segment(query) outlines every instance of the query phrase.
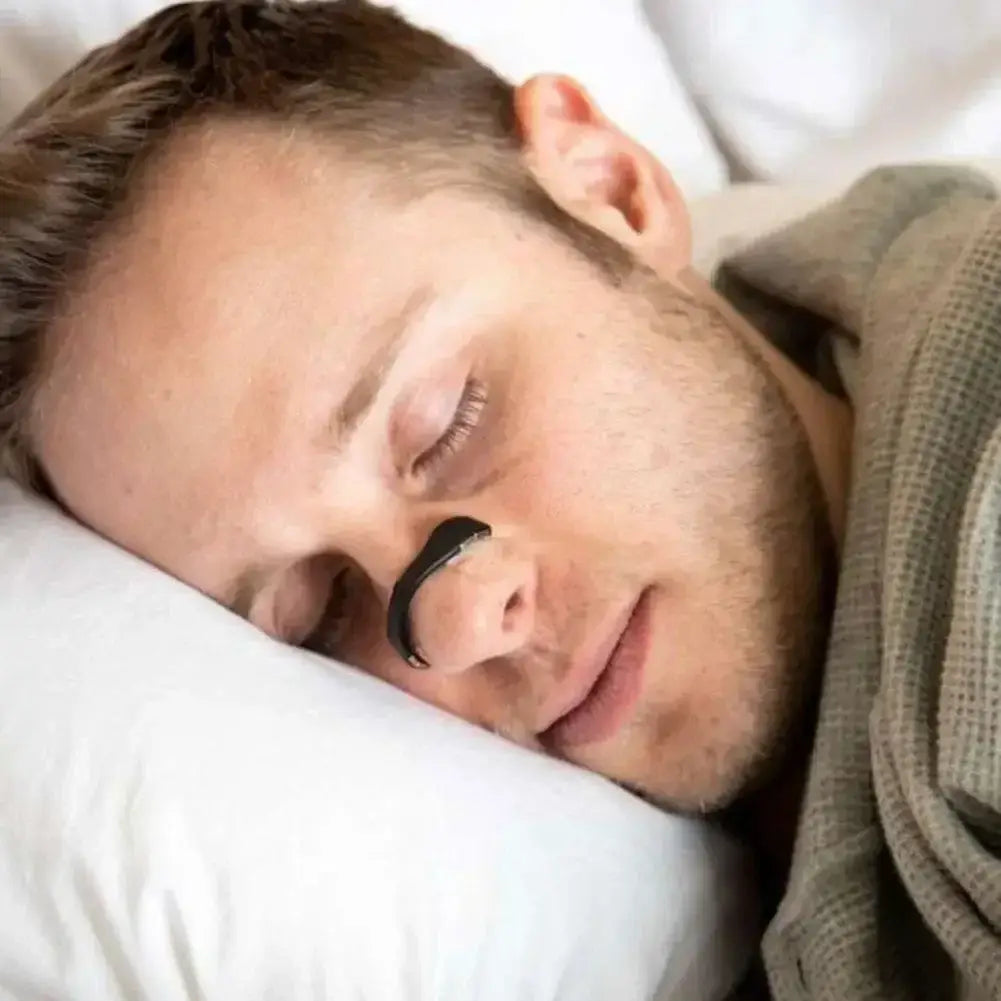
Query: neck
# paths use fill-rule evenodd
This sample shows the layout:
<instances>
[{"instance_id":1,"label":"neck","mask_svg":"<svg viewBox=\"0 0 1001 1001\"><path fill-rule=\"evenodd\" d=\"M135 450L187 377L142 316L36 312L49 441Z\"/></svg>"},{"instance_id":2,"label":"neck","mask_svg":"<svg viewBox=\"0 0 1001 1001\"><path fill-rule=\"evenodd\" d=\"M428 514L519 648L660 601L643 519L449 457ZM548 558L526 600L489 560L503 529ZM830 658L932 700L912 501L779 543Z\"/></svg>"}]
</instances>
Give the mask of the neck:
<instances>
[{"instance_id":1,"label":"neck","mask_svg":"<svg viewBox=\"0 0 1001 1001\"><path fill-rule=\"evenodd\" d=\"M789 755L781 772L761 789L746 797L728 811L723 823L732 833L751 848L757 861L761 885L763 904L769 920L777 907L787 884L798 827L799 816L806 783L808 755L808 748Z\"/></svg>"}]
</instances>

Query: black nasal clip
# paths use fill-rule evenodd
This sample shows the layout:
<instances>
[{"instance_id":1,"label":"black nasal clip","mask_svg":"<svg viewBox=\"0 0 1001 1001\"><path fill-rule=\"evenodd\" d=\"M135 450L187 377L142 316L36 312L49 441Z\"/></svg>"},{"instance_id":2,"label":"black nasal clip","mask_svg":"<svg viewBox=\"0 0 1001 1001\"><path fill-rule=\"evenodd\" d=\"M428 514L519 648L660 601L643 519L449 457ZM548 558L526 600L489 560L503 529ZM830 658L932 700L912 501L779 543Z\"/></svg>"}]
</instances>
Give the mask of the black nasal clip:
<instances>
[{"instance_id":1,"label":"black nasal clip","mask_svg":"<svg viewBox=\"0 0 1001 1001\"><path fill-rule=\"evenodd\" d=\"M392 591L388 607L387 635L394 648L412 667L426 669L431 666L418 651L413 642L410 625L410 606L421 585L440 568L448 563L474 542L491 535L490 525L468 517L454 517L444 521L436 527L421 550L399 578Z\"/></svg>"}]
</instances>

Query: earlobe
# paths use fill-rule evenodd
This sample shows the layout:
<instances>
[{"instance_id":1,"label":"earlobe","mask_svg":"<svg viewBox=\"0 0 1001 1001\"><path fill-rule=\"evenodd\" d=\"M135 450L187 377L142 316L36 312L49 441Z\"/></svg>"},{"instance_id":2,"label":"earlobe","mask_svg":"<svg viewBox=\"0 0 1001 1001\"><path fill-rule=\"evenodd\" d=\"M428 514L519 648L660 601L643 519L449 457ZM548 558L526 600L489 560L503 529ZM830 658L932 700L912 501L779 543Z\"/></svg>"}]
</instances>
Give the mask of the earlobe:
<instances>
[{"instance_id":1,"label":"earlobe","mask_svg":"<svg viewBox=\"0 0 1001 1001\"><path fill-rule=\"evenodd\" d=\"M575 217L620 242L667 279L690 264L690 237L686 207L667 170L646 150L607 119L580 85L566 77L537 75L516 91L515 109L521 134L525 164L555 202Z\"/></svg>"}]
</instances>

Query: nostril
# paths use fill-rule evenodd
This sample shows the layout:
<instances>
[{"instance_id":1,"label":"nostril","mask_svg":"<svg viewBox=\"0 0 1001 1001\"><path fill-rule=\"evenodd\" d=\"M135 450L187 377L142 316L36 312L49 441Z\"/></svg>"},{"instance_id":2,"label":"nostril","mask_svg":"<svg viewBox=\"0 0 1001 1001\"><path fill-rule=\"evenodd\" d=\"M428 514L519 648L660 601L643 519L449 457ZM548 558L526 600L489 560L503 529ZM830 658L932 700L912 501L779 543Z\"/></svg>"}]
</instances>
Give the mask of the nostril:
<instances>
[{"instance_id":1,"label":"nostril","mask_svg":"<svg viewBox=\"0 0 1001 1001\"><path fill-rule=\"evenodd\" d=\"M503 616L503 623L506 628L512 624L510 620L514 616L520 611L524 604L524 600L521 589L517 589L509 598L505 606Z\"/></svg>"}]
</instances>

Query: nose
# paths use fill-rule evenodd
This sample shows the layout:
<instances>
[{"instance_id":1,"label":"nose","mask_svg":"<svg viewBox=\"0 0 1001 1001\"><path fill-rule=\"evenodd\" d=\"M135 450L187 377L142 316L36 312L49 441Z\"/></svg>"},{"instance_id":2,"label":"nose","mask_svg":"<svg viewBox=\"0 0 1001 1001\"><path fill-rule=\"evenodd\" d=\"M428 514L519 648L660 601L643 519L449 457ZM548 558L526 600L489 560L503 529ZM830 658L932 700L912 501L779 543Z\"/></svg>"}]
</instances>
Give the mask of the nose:
<instances>
[{"instance_id":1,"label":"nose","mask_svg":"<svg viewBox=\"0 0 1001 1001\"><path fill-rule=\"evenodd\" d=\"M411 634L421 656L437 671L456 675L486 660L512 655L529 642L534 627L536 596L536 563L511 540L495 535L476 542L456 559L438 570L422 584L410 605Z\"/></svg>"}]
</instances>

